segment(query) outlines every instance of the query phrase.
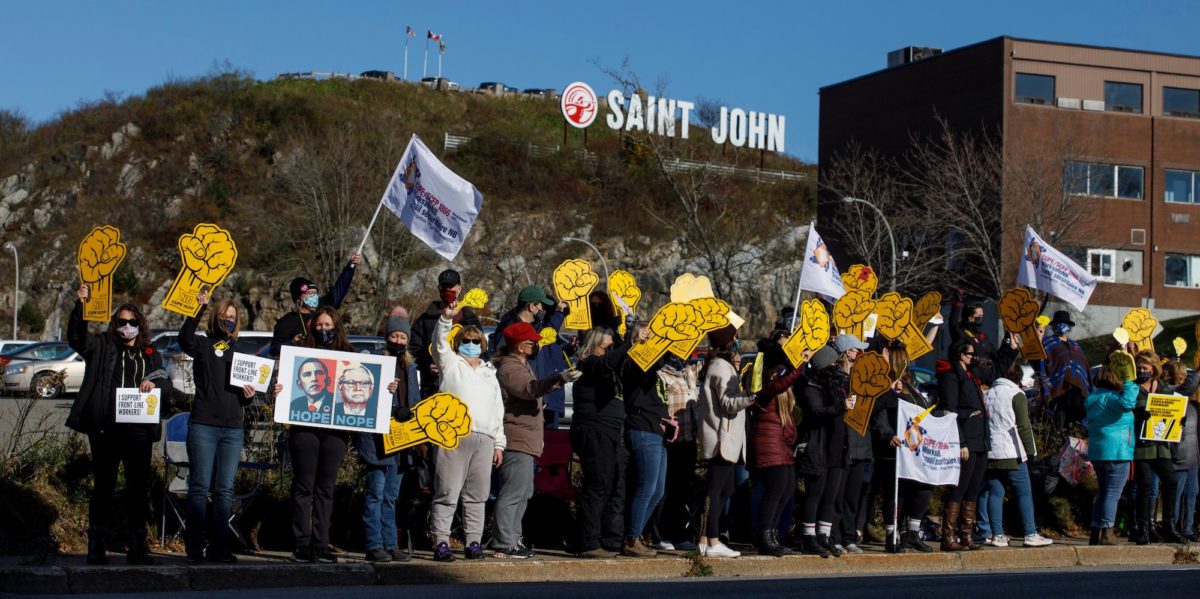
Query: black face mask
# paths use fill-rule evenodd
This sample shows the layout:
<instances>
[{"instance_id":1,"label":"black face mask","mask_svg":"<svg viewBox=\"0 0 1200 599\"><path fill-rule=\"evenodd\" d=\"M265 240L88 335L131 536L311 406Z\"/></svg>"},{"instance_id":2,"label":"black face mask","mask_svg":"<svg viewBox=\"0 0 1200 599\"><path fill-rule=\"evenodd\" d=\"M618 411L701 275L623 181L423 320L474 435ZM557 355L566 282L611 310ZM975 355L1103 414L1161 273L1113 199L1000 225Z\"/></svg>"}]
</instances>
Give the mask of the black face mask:
<instances>
[{"instance_id":1,"label":"black face mask","mask_svg":"<svg viewBox=\"0 0 1200 599\"><path fill-rule=\"evenodd\" d=\"M1139 383L1145 383L1151 380L1152 373L1138 373L1135 380Z\"/></svg>"},{"instance_id":2,"label":"black face mask","mask_svg":"<svg viewBox=\"0 0 1200 599\"><path fill-rule=\"evenodd\" d=\"M336 338L336 329L319 329L314 331L314 337L319 345L328 346L332 344Z\"/></svg>"},{"instance_id":3,"label":"black face mask","mask_svg":"<svg viewBox=\"0 0 1200 599\"><path fill-rule=\"evenodd\" d=\"M402 356L406 352L407 348L407 344L401 344L397 343L387 342L386 347L390 354L394 356Z\"/></svg>"},{"instance_id":4,"label":"black face mask","mask_svg":"<svg viewBox=\"0 0 1200 599\"><path fill-rule=\"evenodd\" d=\"M540 344L535 343L531 349L531 354L527 357L530 359L536 358L539 353L541 348Z\"/></svg>"}]
</instances>

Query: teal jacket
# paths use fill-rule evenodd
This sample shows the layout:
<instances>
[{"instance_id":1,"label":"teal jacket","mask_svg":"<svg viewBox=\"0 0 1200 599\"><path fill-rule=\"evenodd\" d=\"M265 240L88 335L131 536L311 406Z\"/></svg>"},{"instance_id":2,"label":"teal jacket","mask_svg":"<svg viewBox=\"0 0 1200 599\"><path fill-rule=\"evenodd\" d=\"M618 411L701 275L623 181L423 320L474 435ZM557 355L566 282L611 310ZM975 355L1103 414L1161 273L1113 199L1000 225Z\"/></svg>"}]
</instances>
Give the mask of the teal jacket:
<instances>
[{"instance_id":1,"label":"teal jacket","mask_svg":"<svg viewBox=\"0 0 1200 599\"><path fill-rule=\"evenodd\" d=\"M1139 390L1135 382L1125 382L1120 392L1098 387L1087 397L1085 404L1088 423L1088 460L1131 461L1134 457L1135 432L1133 411L1137 403Z\"/></svg>"}]
</instances>

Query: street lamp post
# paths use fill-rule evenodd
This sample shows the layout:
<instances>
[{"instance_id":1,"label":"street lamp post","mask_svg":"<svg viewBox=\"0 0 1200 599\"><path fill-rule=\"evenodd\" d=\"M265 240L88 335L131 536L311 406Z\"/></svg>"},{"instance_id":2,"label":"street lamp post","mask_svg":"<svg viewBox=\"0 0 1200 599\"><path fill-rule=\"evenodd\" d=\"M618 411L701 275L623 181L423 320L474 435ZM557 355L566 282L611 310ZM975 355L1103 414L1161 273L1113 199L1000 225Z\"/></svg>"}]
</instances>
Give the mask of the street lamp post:
<instances>
[{"instance_id":1,"label":"street lamp post","mask_svg":"<svg viewBox=\"0 0 1200 599\"><path fill-rule=\"evenodd\" d=\"M891 279L889 289L894 291L896 282L897 249L893 233L890 224L882 211L875 205L867 201L857 198L847 196L843 196L842 201L846 203L860 203L868 206L874 210L879 216L884 225L889 237L891 248Z\"/></svg>"},{"instance_id":2,"label":"street lamp post","mask_svg":"<svg viewBox=\"0 0 1200 599\"><path fill-rule=\"evenodd\" d=\"M19 256L16 246L11 242L6 242L3 247L13 253L14 257L14 277L13 300L14 304L13 311L13 340L19 339L18 328L18 320L19 306L18 302L19 294Z\"/></svg>"},{"instance_id":3,"label":"street lamp post","mask_svg":"<svg viewBox=\"0 0 1200 599\"><path fill-rule=\"evenodd\" d=\"M591 243L583 239L567 236L562 237L562 241L567 242L573 241L583 243L592 249L600 259L605 272L605 277L604 281L606 291L609 279L609 270L605 259L603 255L597 247Z\"/></svg>"}]
</instances>

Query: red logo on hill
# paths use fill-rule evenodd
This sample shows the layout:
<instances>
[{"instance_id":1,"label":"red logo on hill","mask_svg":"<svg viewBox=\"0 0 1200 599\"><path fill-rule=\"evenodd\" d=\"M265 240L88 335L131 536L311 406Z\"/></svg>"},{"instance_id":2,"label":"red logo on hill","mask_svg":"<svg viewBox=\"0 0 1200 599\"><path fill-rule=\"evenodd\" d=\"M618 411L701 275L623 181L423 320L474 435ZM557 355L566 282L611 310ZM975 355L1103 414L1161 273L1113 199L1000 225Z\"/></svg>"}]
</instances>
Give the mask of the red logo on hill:
<instances>
[{"instance_id":1,"label":"red logo on hill","mask_svg":"<svg viewBox=\"0 0 1200 599\"><path fill-rule=\"evenodd\" d=\"M579 128L586 128L594 121L597 115L598 105L595 93L588 84L581 82L574 82L567 86L561 96L561 108L564 118L573 126Z\"/></svg>"}]
</instances>

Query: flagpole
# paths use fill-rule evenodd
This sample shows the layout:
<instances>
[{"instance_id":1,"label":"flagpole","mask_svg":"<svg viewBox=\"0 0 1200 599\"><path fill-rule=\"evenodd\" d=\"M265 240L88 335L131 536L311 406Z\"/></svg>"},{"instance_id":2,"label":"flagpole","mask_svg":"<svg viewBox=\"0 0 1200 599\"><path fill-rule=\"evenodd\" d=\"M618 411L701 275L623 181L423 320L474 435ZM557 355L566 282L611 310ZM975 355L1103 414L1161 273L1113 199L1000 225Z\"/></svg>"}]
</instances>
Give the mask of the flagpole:
<instances>
[{"instance_id":1,"label":"flagpole","mask_svg":"<svg viewBox=\"0 0 1200 599\"><path fill-rule=\"evenodd\" d=\"M372 229L379 215L384 204L382 197L368 226L364 236L358 248L358 252L361 253Z\"/></svg>"},{"instance_id":2,"label":"flagpole","mask_svg":"<svg viewBox=\"0 0 1200 599\"><path fill-rule=\"evenodd\" d=\"M801 286L803 280L802 275L804 266L802 261L801 281L798 285L793 306L793 313L791 325L788 333L795 330L799 308L800 301L802 290Z\"/></svg>"},{"instance_id":3,"label":"flagpole","mask_svg":"<svg viewBox=\"0 0 1200 599\"><path fill-rule=\"evenodd\" d=\"M895 462L893 492L893 528L892 535L893 547L898 547L898 539L900 527L899 516L898 492L899 480L899 464L900 446L895 447ZM897 412L896 433L903 434L900 425L902 413L898 402L904 401L898 394L897 399Z\"/></svg>"},{"instance_id":4,"label":"flagpole","mask_svg":"<svg viewBox=\"0 0 1200 599\"><path fill-rule=\"evenodd\" d=\"M429 38L427 34L424 52L423 64L422 79L423 81L427 75L427 66L428 48Z\"/></svg>"},{"instance_id":5,"label":"flagpole","mask_svg":"<svg viewBox=\"0 0 1200 599\"><path fill-rule=\"evenodd\" d=\"M404 57L403 80L407 82L408 51L408 45L409 37L406 32L405 38L404 51Z\"/></svg>"},{"instance_id":6,"label":"flagpole","mask_svg":"<svg viewBox=\"0 0 1200 599\"><path fill-rule=\"evenodd\" d=\"M441 79L442 75L442 60L443 52L439 52L438 59L438 76L439 80Z\"/></svg>"}]
</instances>

